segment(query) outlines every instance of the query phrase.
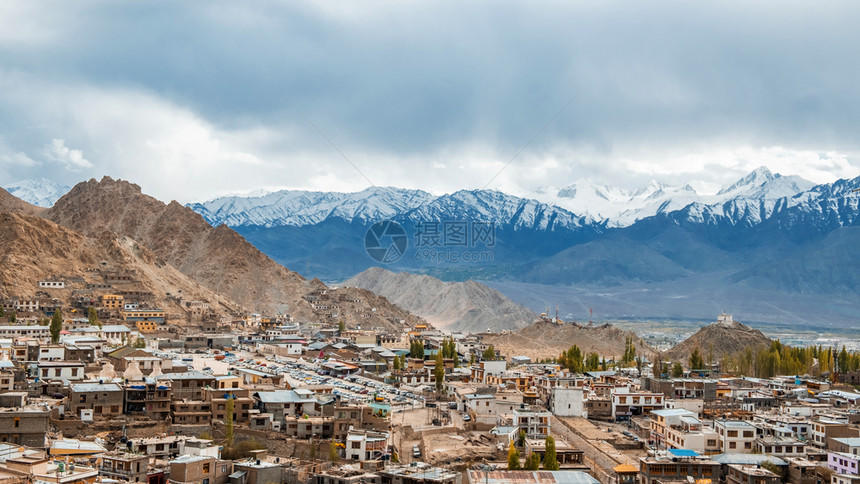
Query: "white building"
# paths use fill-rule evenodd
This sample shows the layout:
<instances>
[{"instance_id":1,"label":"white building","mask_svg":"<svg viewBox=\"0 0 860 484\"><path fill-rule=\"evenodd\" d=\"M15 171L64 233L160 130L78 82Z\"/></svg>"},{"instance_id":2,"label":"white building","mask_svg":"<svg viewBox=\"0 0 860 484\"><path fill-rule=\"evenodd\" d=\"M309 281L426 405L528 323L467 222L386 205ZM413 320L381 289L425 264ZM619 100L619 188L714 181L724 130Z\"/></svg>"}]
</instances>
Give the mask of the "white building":
<instances>
[{"instance_id":1,"label":"white building","mask_svg":"<svg viewBox=\"0 0 860 484\"><path fill-rule=\"evenodd\" d=\"M719 436L720 452L725 453L753 453L753 444L756 438L756 427L749 423L744 421L734 420L714 420L714 428Z\"/></svg>"},{"instance_id":2,"label":"white building","mask_svg":"<svg viewBox=\"0 0 860 484\"><path fill-rule=\"evenodd\" d=\"M534 439L545 439L550 433L550 419L552 415L549 411L534 411L526 409L518 409L513 411L514 421L514 425L520 429L525 431L527 438Z\"/></svg>"},{"instance_id":3,"label":"white building","mask_svg":"<svg viewBox=\"0 0 860 484\"><path fill-rule=\"evenodd\" d=\"M83 362L77 361L43 361L38 363L38 376L43 380L56 380L79 381L85 379L85 366Z\"/></svg>"},{"instance_id":4,"label":"white building","mask_svg":"<svg viewBox=\"0 0 860 484\"><path fill-rule=\"evenodd\" d=\"M349 460L365 461L380 460L385 453L388 447L389 432L384 432L357 430L350 430L347 435L345 447L345 458Z\"/></svg>"},{"instance_id":5,"label":"white building","mask_svg":"<svg viewBox=\"0 0 860 484\"><path fill-rule=\"evenodd\" d=\"M38 281L39 288L56 289L64 289L65 285L64 281L51 281L46 280L46 281Z\"/></svg>"},{"instance_id":6,"label":"white building","mask_svg":"<svg viewBox=\"0 0 860 484\"><path fill-rule=\"evenodd\" d=\"M550 409L554 415L565 417L580 417L584 416L584 393L582 388L568 387L553 387L551 395Z\"/></svg>"}]
</instances>

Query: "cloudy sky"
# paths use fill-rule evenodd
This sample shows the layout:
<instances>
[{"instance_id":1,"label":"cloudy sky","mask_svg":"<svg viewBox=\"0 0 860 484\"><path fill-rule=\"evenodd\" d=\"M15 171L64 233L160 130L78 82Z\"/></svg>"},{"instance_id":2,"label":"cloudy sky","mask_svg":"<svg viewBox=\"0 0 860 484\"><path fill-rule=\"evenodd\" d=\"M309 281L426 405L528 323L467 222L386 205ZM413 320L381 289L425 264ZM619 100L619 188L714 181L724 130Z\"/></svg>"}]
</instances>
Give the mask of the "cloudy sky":
<instances>
[{"instance_id":1,"label":"cloudy sky","mask_svg":"<svg viewBox=\"0 0 860 484\"><path fill-rule=\"evenodd\" d=\"M632 188L651 180L688 184L710 192L759 166L821 182L860 175L860 36L860 3L854 2L646 2L375 2L249 2L0 1L0 185L40 175L66 184L104 175L129 179L163 200L196 201L227 193L274 187L353 191L375 184L419 188L438 193L487 186L517 193L543 185L565 185L580 179Z\"/></svg>"}]
</instances>

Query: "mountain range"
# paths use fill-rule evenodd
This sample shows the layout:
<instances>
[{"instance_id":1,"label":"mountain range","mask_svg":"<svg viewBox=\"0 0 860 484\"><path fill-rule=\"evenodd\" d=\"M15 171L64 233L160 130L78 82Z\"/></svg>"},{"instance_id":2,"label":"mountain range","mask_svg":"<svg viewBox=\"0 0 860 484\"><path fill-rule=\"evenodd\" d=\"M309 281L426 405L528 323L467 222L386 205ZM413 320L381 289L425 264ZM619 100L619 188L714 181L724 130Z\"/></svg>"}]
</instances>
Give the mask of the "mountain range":
<instances>
[{"instance_id":1,"label":"mountain range","mask_svg":"<svg viewBox=\"0 0 860 484\"><path fill-rule=\"evenodd\" d=\"M727 307L747 321L779 320L792 324L812 323L845 326L855 324L860 292L858 209L860 178L817 185L796 176L781 176L761 167L712 195L699 195L688 186L673 187L652 183L633 192L581 182L557 190L546 188L528 199L492 190L468 190L437 196L416 190L375 187L354 194L281 191L258 197L229 197L188 205L211 224L227 223L272 258L298 271L337 282L379 264L364 252L365 233L376 221L392 220L402 226L409 243L402 257L385 268L433 275L447 281L479 279L536 312L559 304L566 319L584 319L589 309L596 308L603 317L692 317L706 320ZM419 245L428 224L441 230L446 222L471 229L474 224L494 224L493 243ZM605 296L614 291L632 293L635 306ZM462 255L480 256L464 262Z\"/></svg>"},{"instance_id":2,"label":"mountain range","mask_svg":"<svg viewBox=\"0 0 860 484\"><path fill-rule=\"evenodd\" d=\"M0 280L0 296L33 297L38 281L55 277L68 281L74 292L95 297L114 288L104 288L101 277L108 272L128 275L132 281L122 283L122 290L143 293L148 302L181 315L185 312L179 301L203 301L218 314L240 315L255 312L271 315L288 314L298 321L336 325L341 319L350 327L364 326L399 331L422 320L370 291L353 287L333 290L317 279L308 279L278 264L225 225L211 226L199 215L175 201L166 204L141 192L140 186L105 176L101 181L91 180L79 183L49 208L35 207L0 189L0 212L5 229L0 240L0 263L5 269Z\"/></svg>"},{"instance_id":3,"label":"mountain range","mask_svg":"<svg viewBox=\"0 0 860 484\"><path fill-rule=\"evenodd\" d=\"M419 190L375 186L356 193L282 191L247 197L234 196L186 205L200 216L191 222L204 234L204 228L227 225L271 259L304 275L338 283L374 266L435 276L445 281L480 280L536 313L559 305L564 319L584 320L592 309L603 318L693 318L707 320L726 308L746 321L845 326L856 325L860 299L858 206L860 178L818 185L798 177L778 175L762 167L711 195L699 195L690 186L666 186L654 181L632 192L582 181L560 188L545 187L523 198L493 190L464 190L438 196ZM369 229L384 219L398 223L407 242L397 260L383 264L370 257L365 248ZM150 221L167 230L177 230L181 224L167 222L180 207L174 201ZM125 214L121 232L145 240L147 235L134 227L135 214ZM163 247L169 261L195 268L182 254L188 249ZM67 206L63 220L74 228L74 206ZM214 246L205 239L182 244ZM218 283L213 272L208 283Z\"/></svg>"}]
</instances>

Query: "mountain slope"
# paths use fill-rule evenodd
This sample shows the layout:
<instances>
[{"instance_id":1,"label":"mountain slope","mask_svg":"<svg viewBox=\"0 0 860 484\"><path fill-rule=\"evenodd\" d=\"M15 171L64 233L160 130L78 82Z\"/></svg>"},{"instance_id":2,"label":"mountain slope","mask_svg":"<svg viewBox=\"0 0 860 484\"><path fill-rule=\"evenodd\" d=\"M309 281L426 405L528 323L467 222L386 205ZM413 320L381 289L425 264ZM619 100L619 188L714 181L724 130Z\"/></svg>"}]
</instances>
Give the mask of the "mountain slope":
<instances>
[{"instance_id":1,"label":"mountain slope","mask_svg":"<svg viewBox=\"0 0 860 484\"><path fill-rule=\"evenodd\" d=\"M0 188L0 211L4 211L27 214L33 215L41 212L45 209L41 208L21 200L2 188Z\"/></svg>"},{"instance_id":2,"label":"mountain slope","mask_svg":"<svg viewBox=\"0 0 860 484\"><path fill-rule=\"evenodd\" d=\"M0 287L5 295L29 297L35 294L40 280L60 278L68 282L66 291L86 289L87 284L103 284L103 275L111 273L133 274L134 281L123 284L123 289L152 293L148 301L164 309L174 317L184 318L185 312L179 301L166 295L181 294L183 298L207 302L214 310L234 310L237 305L195 282L128 237L119 236L106 232L85 236L40 217L0 211L4 231L0 231L0 264L4 269L0 274Z\"/></svg>"},{"instance_id":3,"label":"mountain slope","mask_svg":"<svg viewBox=\"0 0 860 484\"><path fill-rule=\"evenodd\" d=\"M686 365L690 355L697 347L707 364L710 354L715 360L720 358L724 355L733 355L747 348L757 348L764 347L770 344L771 340L760 331L735 321L731 321L731 315L723 315L726 319L711 324L702 328L694 334L663 354L664 360L681 361Z\"/></svg>"},{"instance_id":4,"label":"mountain slope","mask_svg":"<svg viewBox=\"0 0 860 484\"><path fill-rule=\"evenodd\" d=\"M96 235L106 231L130 238L148 249L184 274L213 291L241 304L244 308L266 314L288 314L298 321L315 321L333 324L343 319L348 326L378 327L397 331L404 324L416 324L418 318L370 292L354 288L330 292L319 280L307 280L270 259L227 226L212 227L199 215L174 201L166 204L141 193L140 187L125 181L105 177L99 182L92 180L78 184L45 213L48 219L86 235Z\"/></svg>"},{"instance_id":5,"label":"mountain slope","mask_svg":"<svg viewBox=\"0 0 860 484\"><path fill-rule=\"evenodd\" d=\"M435 326L446 330L470 332L513 330L529 325L536 319L537 315L519 305L515 304L498 292L474 281L460 282L445 282L429 276L406 273L394 273L378 267L373 267L344 282L344 286L355 286L364 288L386 297L390 301L425 319Z\"/></svg>"},{"instance_id":6,"label":"mountain slope","mask_svg":"<svg viewBox=\"0 0 860 484\"><path fill-rule=\"evenodd\" d=\"M304 279L272 261L226 226L212 227L198 215L176 202L166 204L141 193L140 187L125 181L105 177L99 182L92 180L80 183L60 199L45 213L48 219L86 235L107 230L133 239L146 247L175 267L207 287L249 308L270 312L285 312L297 302L303 292Z\"/></svg>"},{"instance_id":7,"label":"mountain slope","mask_svg":"<svg viewBox=\"0 0 860 484\"><path fill-rule=\"evenodd\" d=\"M595 352L608 359L624 355L626 337L632 337L638 355L648 356L655 352L633 332L621 330L611 325L581 325L573 323L557 324L547 320L540 320L514 333L484 336L482 341L493 346L507 356L525 355L533 359L555 358L573 345L577 345L585 354Z\"/></svg>"}]
</instances>

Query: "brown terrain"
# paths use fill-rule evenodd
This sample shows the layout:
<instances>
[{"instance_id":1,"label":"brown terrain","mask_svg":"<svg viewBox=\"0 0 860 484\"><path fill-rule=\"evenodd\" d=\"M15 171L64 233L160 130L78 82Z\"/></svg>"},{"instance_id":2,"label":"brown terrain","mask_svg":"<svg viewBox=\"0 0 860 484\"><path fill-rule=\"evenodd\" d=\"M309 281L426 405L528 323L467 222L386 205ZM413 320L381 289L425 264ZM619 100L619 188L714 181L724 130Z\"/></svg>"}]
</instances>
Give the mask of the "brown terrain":
<instances>
[{"instance_id":1,"label":"brown terrain","mask_svg":"<svg viewBox=\"0 0 860 484\"><path fill-rule=\"evenodd\" d=\"M538 316L522 306L518 305L497 291L477 282L472 281L460 282L447 282L425 275L413 274L405 272L396 273L374 266L344 282L344 286L353 286L365 288L384 296L396 304L424 318L435 327L450 331L473 332L515 330L530 325Z\"/></svg>"},{"instance_id":2,"label":"brown terrain","mask_svg":"<svg viewBox=\"0 0 860 484\"><path fill-rule=\"evenodd\" d=\"M104 232L93 237L87 237L39 217L11 212L0 212L3 229L0 233L0 285L9 296L33 296L40 280L59 279L67 281L67 288L62 290L41 290L49 297L60 297L75 293L83 296L89 292L87 286L93 284L103 284L106 276L117 274L130 275L132 280L122 284L122 289L149 293L167 313L177 317L182 314L179 298L167 294L180 295L187 299L205 301L212 307L219 306L223 309L237 309L234 304L192 280L131 239Z\"/></svg>"},{"instance_id":3,"label":"brown terrain","mask_svg":"<svg viewBox=\"0 0 860 484\"><path fill-rule=\"evenodd\" d=\"M730 323L716 322L704 327L688 338L662 354L663 360L687 362L691 353L698 348L702 357L707 360L709 354L719 359L724 355L731 355L736 354L748 347L752 348L769 346L772 340L758 330L751 328L736 321Z\"/></svg>"},{"instance_id":4,"label":"brown terrain","mask_svg":"<svg viewBox=\"0 0 860 484\"><path fill-rule=\"evenodd\" d=\"M556 323L549 320L539 320L533 324L516 332L497 335L486 335L482 341L492 345L504 355L515 356L525 355L535 360L556 357L575 344L585 353L595 352L605 358L619 357L624 354L626 336L632 336L637 354L648 358L656 352L631 331L624 331L608 324L600 325L581 325L574 323Z\"/></svg>"},{"instance_id":5,"label":"brown terrain","mask_svg":"<svg viewBox=\"0 0 860 484\"><path fill-rule=\"evenodd\" d=\"M142 287L153 292L153 305L168 306L182 289L182 298L209 301L211 308L235 313L253 311L268 315L289 314L296 321L335 324L342 319L349 327L378 328L395 331L420 322L419 318L369 291L356 288L329 289L318 280L309 281L273 261L227 226L212 227L198 214L174 201L168 205L142 193L140 187L128 182L104 177L100 182L92 179L77 185L48 210L32 206L3 191L0 195L0 208L19 234L28 233L34 238L28 245L26 236L3 243L3 258L17 270L24 270L28 263L35 267L24 276L8 270L2 286L6 296L31 296L35 294L37 280L52 276L91 284L87 276L104 272L133 273ZM52 245L51 240L64 240L66 244ZM39 214L49 221L22 214Z\"/></svg>"}]
</instances>

